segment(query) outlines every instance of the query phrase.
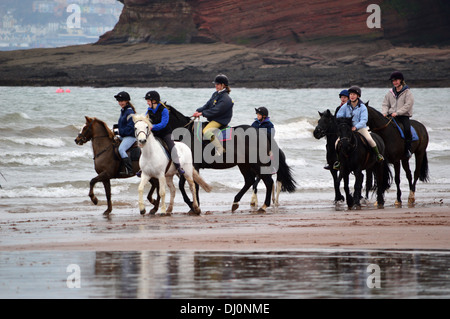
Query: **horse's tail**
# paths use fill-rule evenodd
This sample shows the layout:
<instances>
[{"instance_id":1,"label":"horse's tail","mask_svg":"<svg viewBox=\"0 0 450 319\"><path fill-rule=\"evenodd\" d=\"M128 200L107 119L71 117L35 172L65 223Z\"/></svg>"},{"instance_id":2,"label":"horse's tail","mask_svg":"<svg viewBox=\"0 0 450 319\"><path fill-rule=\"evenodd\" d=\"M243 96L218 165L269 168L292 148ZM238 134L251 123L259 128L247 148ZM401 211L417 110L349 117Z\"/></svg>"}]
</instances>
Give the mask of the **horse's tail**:
<instances>
[{"instance_id":1,"label":"horse's tail","mask_svg":"<svg viewBox=\"0 0 450 319\"><path fill-rule=\"evenodd\" d=\"M383 188L383 192L389 189L392 183L393 178L392 175L388 161L384 160L382 164L383 168L383 179L381 187Z\"/></svg>"},{"instance_id":2,"label":"horse's tail","mask_svg":"<svg viewBox=\"0 0 450 319\"><path fill-rule=\"evenodd\" d=\"M279 153L279 166L277 174L277 181L281 182L281 191L290 193L295 192L296 188L296 183L292 175L292 168L288 166L286 162L286 158L284 153L280 148Z\"/></svg>"},{"instance_id":3,"label":"horse's tail","mask_svg":"<svg viewBox=\"0 0 450 319\"><path fill-rule=\"evenodd\" d=\"M422 182L428 182L429 180L429 172L427 154L425 150L422 160L422 164L420 168L419 180Z\"/></svg>"},{"instance_id":4,"label":"horse's tail","mask_svg":"<svg viewBox=\"0 0 450 319\"><path fill-rule=\"evenodd\" d=\"M194 169L193 172L193 176L194 182L195 182L201 186L205 191L209 193L212 189L210 185L206 183L202 177L201 177L196 169Z\"/></svg>"}]
</instances>

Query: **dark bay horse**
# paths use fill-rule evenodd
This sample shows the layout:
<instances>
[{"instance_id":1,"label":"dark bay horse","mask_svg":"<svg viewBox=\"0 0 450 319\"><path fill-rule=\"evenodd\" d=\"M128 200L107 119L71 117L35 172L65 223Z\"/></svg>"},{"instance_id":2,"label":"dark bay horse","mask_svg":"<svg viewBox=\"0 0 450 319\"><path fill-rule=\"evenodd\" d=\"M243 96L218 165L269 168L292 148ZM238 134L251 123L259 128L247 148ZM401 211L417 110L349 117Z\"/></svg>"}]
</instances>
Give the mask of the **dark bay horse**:
<instances>
[{"instance_id":1,"label":"dark bay horse","mask_svg":"<svg viewBox=\"0 0 450 319\"><path fill-rule=\"evenodd\" d=\"M414 181L412 178L409 162L409 158L406 158L404 149L405 143L396 125L391 118L385 118L382 114L372 107L367 106L369 117L367 123L371 131L377 133L384 141L386 148L386 158L388 162L394 165L394 177L397 188L397 199L395 204L398 208L402 206L400 183L400 161L402 165L408 180L410 192L408 202L411 205L415 203L415 193L417 180L424 182L429 181L429 175L427 154L426 150L428 145L429 139L428 133L424 125L417 121L411 119L411 125L416 130L418 137L418 141L413 141L411 147L411 152L415 155L416 165L414 173Z\"/></svg>"},{"instance_id":2,"label":"dark bay horse","mask_svg":"<svg viewBox=\"0 0 450 319\"><path fill-rule=\"evenodd\" d=\"M392 176L387 161L378 162L375 155L366 141L363 136L356 132L352 131L352 118L337 118L336 122L339 141L337 147L337 153L341 163L340 170L340 175L339 179L344 179L344 188L346 195L347 204L350 209L354 206L357 210L361 208L360 202L363 177L362 170L371 170L376 178L375 188L377 193L378 208L384 208L384 193L390 187ZM384 142L378 134L370 133L376 143L381 154L384 154L385 150ZM349 176L352 171L355 176L354 194L352 196L349 189Z\"/></svg>"},{"instance_id":3,"label":"dark bay horse","mask_svg":"<svg viewBox=\"0 0 450 319\"><path fill-rule=\"evenodd\" d=\"M198 171L200 168L219 169L227 169L237 166L244 178L245 183L241 190L236 194L232 207L233 212L238 209L240 200L250 187L254 184L256 177L260 177L266 187L266 194L264 203L257 212L265 212L270 205L273 183L270 165L272 162L266 162L259 156L253 156L257 154L265 154L268 159L271 150L276 163L278 164L277 181L281 183L281 191L286 192L294 192L297 187L292 175L292 170L287 164L284 154L280 151L275 142L270 140L264 132L260 133L255 133L255 129L248 125L242 125L231 128L233 133L232 138L222 143L226 151L221 157L215 157L211 155L215 152L211 143L206 143L198 138L196 132L202 131L198 121L191 120L190 118L183 115L173 107L169 107L170 116L177 120L179 124L174 124L175 120L170 123L174 129L174 139L180 139L190 147L193 153L194 161L194 166ZM186 203L188 199L184 189L183 179L180 179L180 186Z\"/></svg>"},{"instance_id":4,"label":"dark bay horse","mask_svg":"<svg viewBox=\"0 0 450 319\"><path fill-rule=\"evenodd\" d=\"M111 193L111 188L110 179L127 178L120 175L121 160L116 150L118 146L114 140L114 134L108 127L106 123L96 118L91 118L86 116L86 123L76 138L74 143L82 145L92 140L92 145L94 157L94 166L98 175L90 181L90 185L89 196L94 204L98 205L98 200L93 191L94 187L97 182L103 182L107 200L107 208L103 214L108 215L112 212ZM159 204L159 195L155 202L150 196L159 185L157 180L151 180L152 186L147 198L155 206L152 211L156 212ZM139 169L139 161L132 160L134 175Z\"/></svg>"}]
</instances>

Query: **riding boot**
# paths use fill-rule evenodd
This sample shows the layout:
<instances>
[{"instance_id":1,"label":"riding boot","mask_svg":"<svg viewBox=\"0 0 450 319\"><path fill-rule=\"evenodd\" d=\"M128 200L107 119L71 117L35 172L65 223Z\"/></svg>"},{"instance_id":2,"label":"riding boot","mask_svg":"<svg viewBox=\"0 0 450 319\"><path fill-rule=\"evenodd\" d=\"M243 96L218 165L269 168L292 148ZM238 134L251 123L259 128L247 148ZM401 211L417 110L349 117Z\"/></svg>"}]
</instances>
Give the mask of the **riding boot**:
<instances>
[{"instance_id":1,"label":"riding boot","mask_svg":"<svg viewBox=\"0 0 450 319\"><path fill-rule=\"evenodd\" d=\"M128 157L122 159L124 164L124 172L121 172L121 175L126 176L132 176L134 175L133 172L131 159Z\"/></svg>"},{"instance_id":2,"label":"riding boot","mask_svg":"<svg viewBox=\"0 0 450 319\"><path fill-rule=\"evenodd\" d=\"M225 154L225 150L219 140L213 135L211 138L211 142L215 147L216 151L215 155L217 156L221 156L224 152Z\"/></svg>"},{"instance_id":3,"label":"riding boot","mask_svg":"<svg viewBox=\"0 0 450 319\"><path fill-rule=\"evenodd\" d=\"M377 158L378 163L379 162L382 162L384 159L383 155L380 153L377 146L376 146L372 148Z\"/></svg>"},{"instance_id":4,"label":"riding boot","mask_svg":"<svg viewBox=\"0 0 450 319\"><path fill-rule=\"evenodd\" d=\"M406 140L405 143L405 157L409 159L412 155L411 148L411 142L413 141L409 140Z\"/></svg>"},{"instance_id":5,"label":"riding boot","mask_svg":"<svg viewBox=\"0 0 450 319\"><path fill-rule=\"evenodd\" d=\"M185 173L184 169L182 168L181 167L179 163L176 163L174 162L175 167L180 175L184 175Z\"/></svg>"}]
</instances>

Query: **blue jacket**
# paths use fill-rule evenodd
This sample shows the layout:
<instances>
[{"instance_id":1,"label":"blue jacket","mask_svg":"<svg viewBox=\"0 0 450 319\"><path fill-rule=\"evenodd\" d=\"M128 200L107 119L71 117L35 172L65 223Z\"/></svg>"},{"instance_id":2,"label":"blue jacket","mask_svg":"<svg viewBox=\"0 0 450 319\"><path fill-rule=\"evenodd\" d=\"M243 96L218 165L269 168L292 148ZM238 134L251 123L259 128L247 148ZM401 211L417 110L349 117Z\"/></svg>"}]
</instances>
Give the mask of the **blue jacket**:
<instances>
[{"instance_id":1,"label":"blue jacket","mask_svg":"<svg viewBox=\"0 0 450 319\"><path fill-rule=\"evenodd\" d=\"M131 117L131 114L136 114L130 106L126 106L125 108L121 109L121 113L118 122L119 136L124 137L130 136L135 137L134 128L134 123Z\"/></svg>"},{"instance_id":2,"label":"blue jacket","mask_svg":"<svg viewBox=\"0 0 450 319\"><path fill-rule=\"evenodd\" d=\"M162 136L168 134L172 132L170 125L168 125L169 121L169 113L168 108L164 107L161 103L157 105L156 109L149 107L146 114L149 118L151 121L153 125L152 127L152 131L158 136Z\"/></svg>"},{"instance_id":3,"label":"blue jacket","mask_svg":"<svg viewBox=\"0 0 450 319\"><path fill-rule=\"evenodd\" d=\"M346 104L342 105L337 114L336 113L336 118L341 118L343 117L348 118L352 118L354 128L355 126L357 130L367 127L368 115L367 107L358 99L358 103L356 107L354 109L351 105L351 101L350 101Z\"/></svg>"},{"instance_id":4,"label":"blue jacket","mask_svg":"<svg viewBox=\"0 0 450 319\"><path fill-rule=\"evenodd\" d=\"M202 115L208 119L208 121L215 121L223 125L227 125L231 120L233 113L233 107L234 103L227 92L223 90L219 92L215 92L207 103L202 107L195 110L198 112L202 112Z\"/></svg>"},{"instance_id":5,"label":"blue jacket","mask_svg":"<svg viewBox=\"0 0 450 319\"><path fill-rule=\"evenodd\" d=\"M267 134L270 136L274 137L275 135L275 129L273 124L270 120L270 117L266 117L266 118L261 121L260 121L257 119L253 122L251 126L258 129L260 128L264 128L267 130Z\"/></svg>"}]
</instances>

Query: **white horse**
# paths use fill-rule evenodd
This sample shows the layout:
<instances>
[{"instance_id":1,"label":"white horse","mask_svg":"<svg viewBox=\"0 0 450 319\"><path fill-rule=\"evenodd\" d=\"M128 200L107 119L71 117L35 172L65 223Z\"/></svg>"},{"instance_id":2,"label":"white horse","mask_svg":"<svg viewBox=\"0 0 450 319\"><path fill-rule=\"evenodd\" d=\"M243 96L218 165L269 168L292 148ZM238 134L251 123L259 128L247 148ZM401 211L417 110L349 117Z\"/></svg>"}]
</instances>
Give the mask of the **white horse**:
<instances>
[{"instance_id":1,"label":"white horse","mask_svg":"<svg viewBox=\"0 0 450 319\"><path fill-rule=\"evenodd\" d=\"M145 214L145 206L143 200L143 194L144 186L149 182L150 178L157 178L159 182L159 193L162 202L160 214L170 215L173 209L175 193L175 187L173 183L173 176L178 173L173 163L170 163L163 146L153 135L151 130L152 124L146 115L132 115L135 126L135 135L138 142L138 146L142 148L142 153L139 162L140 167L142 171L141 180L138 190L139 192L139 208L141 214ZM210 192L211 188L200 176L193 166L192 159L192 153L190 149L186 144L179 142L175 142L175 146L180 160L180 164L183 168L185 172L184 176L188 182L193 198L193 203L194 213L199 214L201 213L195 194L195 185L194 181L200 185L205 191ZM165 189L166 183L170 190L170 203L167 209L165 203Z\"/></svg>"}]
</instances>

